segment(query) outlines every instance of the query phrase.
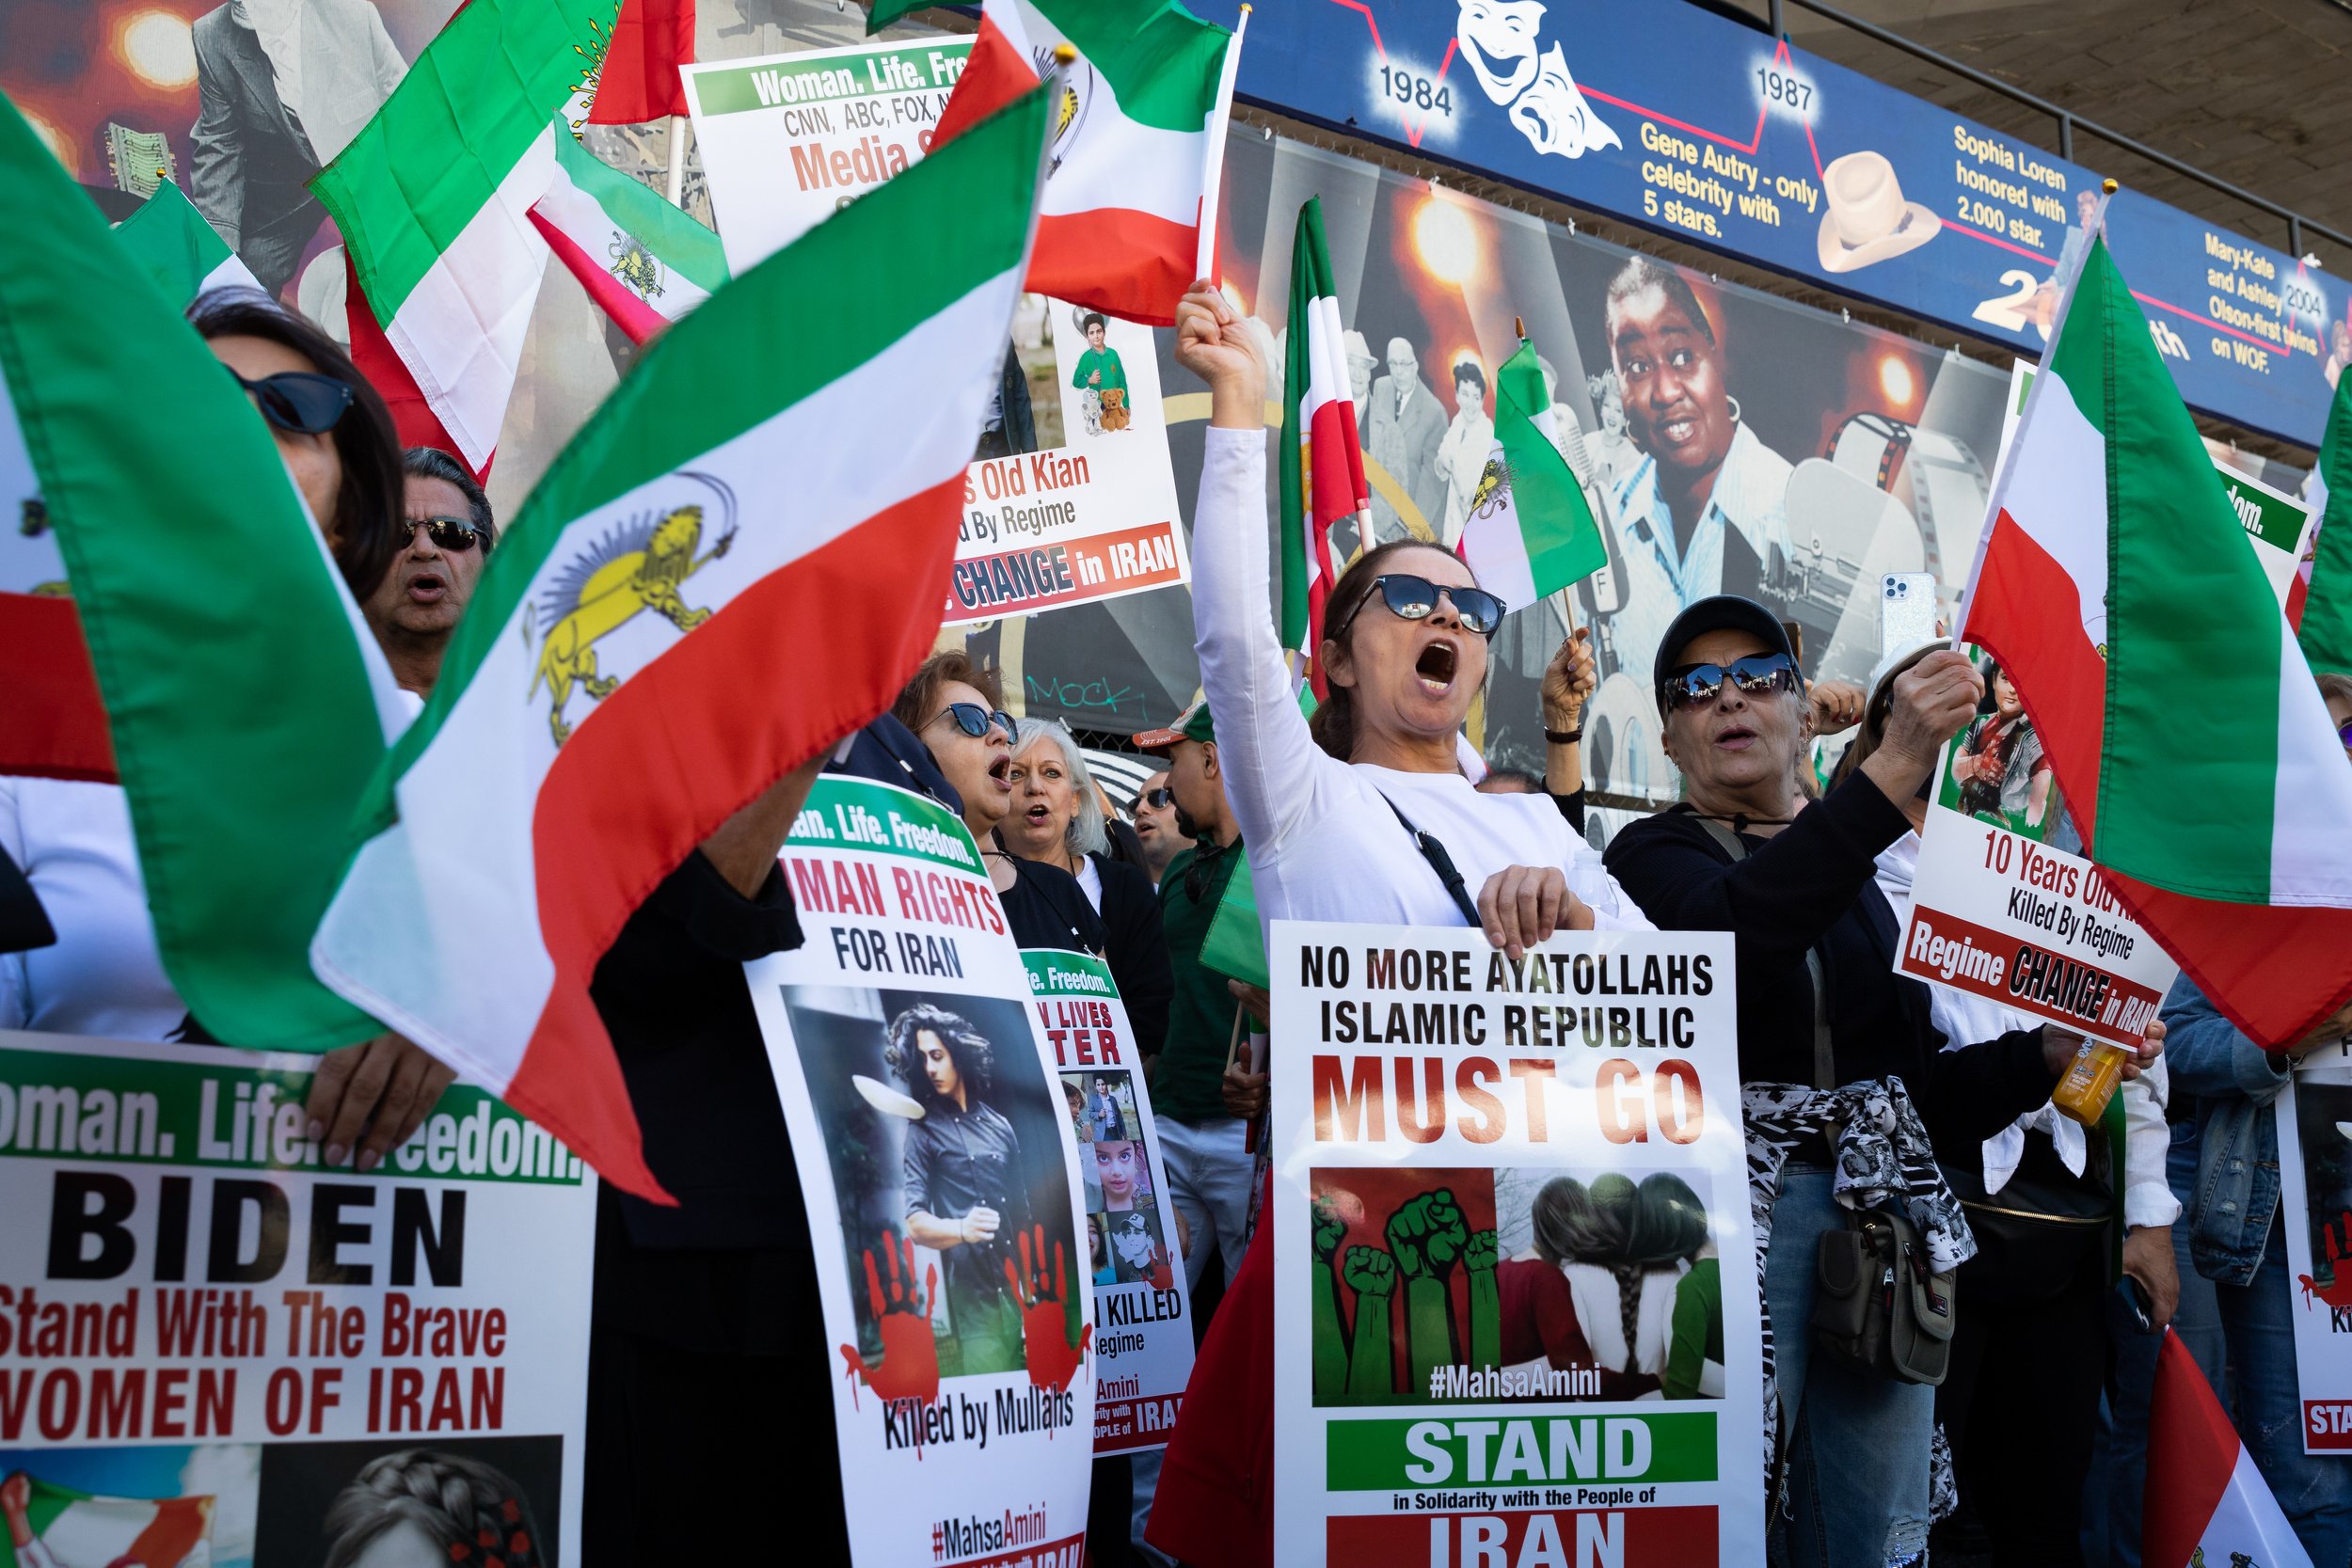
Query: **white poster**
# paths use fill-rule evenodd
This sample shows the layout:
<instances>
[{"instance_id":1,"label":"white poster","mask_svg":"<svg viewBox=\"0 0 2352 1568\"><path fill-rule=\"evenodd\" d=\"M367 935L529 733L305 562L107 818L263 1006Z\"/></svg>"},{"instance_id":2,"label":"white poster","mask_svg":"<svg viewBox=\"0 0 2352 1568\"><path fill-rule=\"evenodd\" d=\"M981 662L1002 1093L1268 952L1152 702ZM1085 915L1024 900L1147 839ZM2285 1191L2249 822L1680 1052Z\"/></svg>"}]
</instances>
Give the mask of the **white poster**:
<instances>
[{"instance_id":1,"label":"white poster","mask_svg":"<svg viewBox=\"0 0 2352 1568\"><path fill-rule=\"evenodd\" d=\"M1095 1288L1095 1452L1105 1454L1163 1447L1174 1424L1193 1368L1194 1337L1178 1227L1159 1139L1133 1030L1107 965L1088 954L1033 949L1025 952L1039 1022L1053 1052L1062 1095L1076 1136L1088 1261Z\"/></svg>"},{"instance_id":2,"label":"white poster","mask_svg":"<svg viewBox=\"0 0 2352 1568\"><path fill-rule=\"evenodd\" d=\"M371 1173L322 1166L302 1110L316 1057L3 1032L0 1038L0 1560L36 1568L305 1568L355 1557L384 1530L383 1497L429 1496L439 1505L403 1515L437 1560L481 1560L485 1530L509 1568L578 1563L595 1206L593 1173L544 1131L478 1087L453 1085L415 1134Z\"/></svg>"},{"instance_id":3,"label":"white poster","mask_svg":"<svg viewBox=\"0 0 2352 1568\"><path fill-rule=\"evenodd\" d=\"M802 947L745 966L803 1181L827 1335L840 1359L832 1413L851 1544L860 1565L1076 1563L1085 1530L1096 1391L1087 1355L1097 1318L1075 1170L1074 1131L1025 967L977 847L961 821L933 800L893 786L828 774L819 779L781 855L805 940Z\"/></svg>"},{"instance_id":4,"label":"white poster","mask_svg":"<svg viewBox=\"0 0 2352 1568\"><path fill-rule=\"evenodd\" d=\"M1158 357L1151 328L1032 293L1017 311L1007 364L967 476L957 560L944 617L948 625L971 625L1186 582L1189 567L1167 441ZM685 67L682 71L721 237L736 277L836 209L921 157L971 46L969 39L942 37Z\"/></svg>"},{"instance_id":5,"label":"white poster","mask_svg":"<svg viewBox=\"0 0 2352 1568\"><path fill-rule=\"evenodd\" d=\"M1567 933L1513 963L1473 930L1275 922L1271 930L1275 1101L1299 1110L1275 1123L1273 1212L1276 1249L1277 1561L1366 1568L1547 1563L1675 1568L1764 1561L1760 1329L1740 1100L1731 938L1714 933ZM1621 1291L1638 1289L1629 1345Z\"/></svg>"},{"instance_id":6,"label":"white poster","mask_svg":"<svg viewBox=\"0 0 2352 1568\"><path fill-rule=\"evenodd\" d=\"M2286 1244L2295 1354L2302 1413L2303 1448L2306 1454L2352 1454L2352 1053L2341 1041L2308 1055L2275 1102L2282 1225Z\"/></svg>"}]
</instances>

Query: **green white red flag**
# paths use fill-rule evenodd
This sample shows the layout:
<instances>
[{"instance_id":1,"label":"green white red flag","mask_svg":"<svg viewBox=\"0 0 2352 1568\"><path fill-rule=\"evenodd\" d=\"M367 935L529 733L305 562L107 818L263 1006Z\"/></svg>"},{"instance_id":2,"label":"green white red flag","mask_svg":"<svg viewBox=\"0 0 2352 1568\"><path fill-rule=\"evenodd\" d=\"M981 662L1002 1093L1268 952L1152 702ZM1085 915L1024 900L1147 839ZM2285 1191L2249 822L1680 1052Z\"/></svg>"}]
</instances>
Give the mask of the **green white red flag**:
<instances>
[{"instance_id":1,"label":"green white red flag","mask_svg":"<svg viewBox=\"0 0 2352 1568\"><path fill-rule=\"evenodd\" d=\"M0 1563L11 1568L37 1562L60 1568L111 1568L117 1564L136 1564L143 1568L211 1568L213 1558L212 1524L215 1498L199 1495L153 1499L96 1496L30 1477L24 1521L40 1556L0 1540Z\"/></svg>"},{"instance_id":2,"label":"green white red flag","mask_svg":"<svg viewBox=\"0 0 2352 1568\"><path fill-rule=\"evenodd\" d=\"M1323 228L1319 198L1311 198L1300 208L1294 242L1279 469L1281 577L1280 633L1284 648L1296 651L1319 696L1328 694L1316 657L1324 625L1324 608L1337 574L1328 541L1329 529L1341 517L1366 514L1369 497L1343 338L1344 329Z\"/></svg>"},{"instance_id":3,"label":"green white red flag","mask_svg":"<svg viewBox=\"0 0 2352 1568\"><path fill-rule=\"evenodd\" d=\"M933 149L1038 84L1065 42L1077 52L1057 88L1052 168L1026 287L1031 291L1137 322L1170 326L1177 303L1193 278L1209 274L1224 141L1241 36L1198 18L1175 0L985 0L970 55L933 135ZM868 17L869 34L931 0L877 0Z\"/></svg>"},{"instance_id":4,"label":"green white red flag","mask_svg":"<svg viewBox=\"0 0 2352 1568\"><path fill-rule=\"evenodd\" d=\"M693 0L622 0L609 46L598 68L596 85L587 122L597 124L633 124L689 113L678 67L693 62L697 10Z\"/></svg>"},{"instance_id":5,"label":"green white red flag","mask_svg":"<svg viewBox=\"0 0 2352 1568\"><path fill-rule=\"evenodd\" d=\"M2231 1568L2236 1564L2260 1564L2262 1568L2311 1568L2311 1560L2192 1354L2177 1335L2168 1330L2160 1348L2151 1402L2141 1560L2150 1568Z\"/></svg>"},{"instance_id":6,"label":"green white red flag","mask_svg":"<svg viewBox=\"0 0 2352 1568\"><path fill-rule=\"evenodd\" d=\"M348 848L351 813L381 760L398 705L380 655L249 400L116 235L11 105L0 105L0 203L18 250L0 275L0 370L42 499L49 543L66 567L75 609L130 810L159 953L175 988L211 1035L239 1046L316 1052L369 1037L379 1026L320 984L308 966L308 945ZM169 409L170 419L125 426L128 406ZM11 685L0 708L12 731L21 692Z\"/></svg>"},{"instance_id":7,"label":"green white red flag","mask_svg":"<svg viewBox=\"0 0 2352 1568\"><path fill-rule=\"evenodd\" d=\"M1524 609L1584 578L1606 563L1606 547L1590 505L1560 449L1551 394L1534 347L1526 340L1496 373L1494 439L1466 520L1457 551L1482 583L1513 609Z\"/></svg>"},{"instance_id":8,"label":"green white red flag","mask_svg":"<svg viewBox=\"0 0 2352 1568\"><path fill-rule=\"evenodd\" d=\"M185 304L211 288L233 287L262 290L258 279L177 185L168 180L160 182L145 203L115 229L116 236L156 281L167 298Z\"/></svg>"},{"instance_id":9,"label":"green white red flag","mask_svg":"<svg viewBox=\"0 0 2352 1568\"><path fill-rule=\"evenodd\" d=\"M352 283L455 450L476 472L486 471L509 402L549 248L527 214L556 171L553 117L583 84L583 66L612 24L618 0L472 0L455 12L364 129L310 183L343 235Z\"/></svg>"},{"instance_id":10,"label":"green white red flag","mask_svg":"<svg viewBox=\"0 0 2352 1568\"><path fill-rule=\"evenodd\" d=\"M717 235L641 182L604 164L560 128L553 141L557 166L547 189L530 208L530 218L555 254L621 330L639 345L708 298L727 277L727 265Z\"/></svg>"},{"instance_id":11,"label":"green white red flag","mask_svg":"<svg viewBox=\"0 0 2352 1568\"><path fill-rule=\"evenodd\" d=\"M2016 682L2093 858L2119 895L2226 1016L2265 1047L2288 1047L2352 995L2352 770L2278 600L2244 539L2224 487L2102 239L2094 239L2067 301L1997 485L1966 595L1960 635L1991 652Z\"/></svg>"},{"instance_id":12,"label":"green white red flag","mask_svg":"<svg viewBox=\"0 0 2352 1568\"><path fill-rule=\"evenodd\" d=\"M2313 671L2352 673L2352 373L2340 377L2307 499L2319 524L2308 583L2298 585L2302 599L2297 640Z\"/></svg>"},{"instance_id":13,"label":"green white red flag","mask_svg":"<svg viewBox=\"0 0 2352 1568\"><path fill-rule=\"evenodd\" d=\"M361 810L362 844L316 935L312 962L335 990L533 1117L625 1189L658 1196L612 1045L588 991L595 967L639 903L720 824L796 766L882 711L933 644L947 593L967 463L1006 343L1034 229L1049 104L1033 93L781 248L661 335L552 467L501 538L453 641L428 706L393 750Z\"/></svg>"}]
</instances>

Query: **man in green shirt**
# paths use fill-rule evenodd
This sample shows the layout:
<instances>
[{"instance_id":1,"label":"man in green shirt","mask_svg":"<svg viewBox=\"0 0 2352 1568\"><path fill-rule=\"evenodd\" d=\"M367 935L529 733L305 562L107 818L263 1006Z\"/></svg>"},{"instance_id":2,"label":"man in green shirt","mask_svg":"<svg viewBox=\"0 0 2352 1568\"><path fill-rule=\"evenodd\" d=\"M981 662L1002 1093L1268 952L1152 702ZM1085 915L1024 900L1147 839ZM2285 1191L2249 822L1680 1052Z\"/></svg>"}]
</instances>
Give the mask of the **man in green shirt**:
<instances>
[{"instance_id":1,"label":"man in green shirt","mask_svg":"<svg viewBox=\"0 0 2352 1568\"><path fill-rule=\"evenodd\" d=\"M1138 749L1166 756L1179 829L1196 841L1168 863L1158 888L1174 983L1166 1042L1152 1068L1151 1092L1173 1202L1190 1231L1185 1264L1188 1282L1197 1286L1211 1258L1221 1254L1228 1280L1242 1263L1253 1158L1245 1146L1246 1122L1227 1099L1226 1064L1240 1006L1225 976L1201 965L1200 952L1241 856L1238 826L1226 800L1211 715L1202 701L1192 705L1170 728L1136 736Z\"/></svg>"}]
</instances>

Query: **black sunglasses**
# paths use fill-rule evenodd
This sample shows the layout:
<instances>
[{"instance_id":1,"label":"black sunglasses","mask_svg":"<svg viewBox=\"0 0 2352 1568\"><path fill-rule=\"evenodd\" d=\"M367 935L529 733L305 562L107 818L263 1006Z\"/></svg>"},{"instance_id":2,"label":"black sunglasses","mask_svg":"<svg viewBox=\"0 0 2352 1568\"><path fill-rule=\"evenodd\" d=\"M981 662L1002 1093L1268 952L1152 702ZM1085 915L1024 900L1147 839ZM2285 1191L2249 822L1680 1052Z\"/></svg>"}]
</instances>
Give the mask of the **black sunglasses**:
<instances>
[{"instance_id":1,"label":"black sunglasses","mask_svg":"<svg viewBox=\"0 0 2352 1568\"><path fill-rule=\"evenodd\" d=\"M332 377L317 372L281 372L250 381L232 370L229 372L250 396L265 420L284 432L321 436L334 429L353 404L352 388Z\"/></svg>"},{"instance_id":2,"label":"black sunglasses","mask_svg":"<svg viewBox=\"0 0 2352 1568\"><path fill-rule=\"evenodd\" d=\"M1335 641L1343 639L1348 627L1376 593L1391 612L1404 620L1418 621L1434 614L1440 594L1451 598L1460 624L1472 632L1491 640L1507 610L1503 600L1483 589L1437 585L1424 578L1408 574L1385 574L1374 578L1373 588L1359 599L1331 638Z\"/></svg>"},{"instance_id":3,"label":"black sunglasses","mask_svg":"<svg viewBox=\"0 0 2352 1568\"><path fill-rule=\"evenodd\" d=\"M427 531L437 548L448 553L461 553L473 549L478 543L486 556L494 542L493 537L469 520L444 516L405 519L403 524L412 544L417 530L422 529Z\"/></svg>"},{"instance_id":4,"label":"black sunglasses","mask_svg":"<svg viewBox=\"0 0 2352 1568\"><path fill-rule=\"evenodd\" d=\"M1667 673L1661 689L1667 705L1677 708L1708 705L1717 699L1726 675L1742 694L1753 697L1799 689L1800 680L1794 662L1784 652L1747 656L1732 661L1728 666L1708 663L1682 666Z\"/></svg>"},{"instance_id":5,"label":"black sunglasses","mask_svg":"<svg viewBox=\"0 0 2352 1568\"><path fill-rule=\"evenodd\" d=\"M1162 786L1141 792L1136 797L1130 812L1138 813L1148 806L1153 809L1166 809L1172 804L1172 788Z\"/></svg>"},{"instance_id":6,"label":"black sunglasses","mask_svg":"<svg viewBox=\"0 0 2352 1568\"><path fill-rule=\"evenodd\" d=\"M986 736L992 721L1002 728L1009 740L1017 739L1015 720L1002 710L989 710L977 704L958 702L949 704L933 719L951 716L963 734L976 738Z\"/></svg>"}]
</instances>

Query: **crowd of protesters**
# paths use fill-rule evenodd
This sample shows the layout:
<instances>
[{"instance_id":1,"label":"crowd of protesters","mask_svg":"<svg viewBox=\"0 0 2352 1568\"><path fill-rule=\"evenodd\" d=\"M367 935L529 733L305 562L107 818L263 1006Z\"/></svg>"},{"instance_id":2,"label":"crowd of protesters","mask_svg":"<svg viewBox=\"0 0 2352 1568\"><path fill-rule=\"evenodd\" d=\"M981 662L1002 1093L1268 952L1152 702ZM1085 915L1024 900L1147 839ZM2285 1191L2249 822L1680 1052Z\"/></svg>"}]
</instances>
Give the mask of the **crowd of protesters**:
<instances>
[{"instance_id":1,"label":"crowd of protesters","mask_svg":"<svg viewBox=\"0 0 2352 1568\"><path fill-rule=\"evenodd\" d=\"M1267 997L1203 962L1211 920L1239 873L1266 918L1475 927L1511 957L1568 929L1730 931L1735 942L1740 1071L1772 1350L1775 1560L1796 1564L2134 1562L2153 1332L2171 1323L2196 1354L2314 1562L2352 1563L2352 1460L2302 1452L2271 1102L2300 1054L2352 1031L2352 1008L2283 1054L2255 1048L2184 979L2125 1070L2123 1137L2106 1143L2050 1106L2080 1037L1897 974L1891 963L1939 756L1951 739L1965 805L2042 824L2050 774L2011 686L1944 641L1887 650L1867 687L1805 682L1784 625L1750 600L1715 596L1684 609L1660 643L1652 687L1684 800L1589 845L1579 742L1595 664L1582 631L1565 639L1541 685L1544 774L1486 769L1461 738L1505 606L1454 553L1413 541L1375 545L1329 592L1320 660L1330 694L1306 718L1272 628L1263 351L1221 295L1199 286L1178 311L1176 358L1210 393L1192 555L1201 698L1134 745L1162 762L1129 800L1109 795L1068 728L1008 713L997 672L955 650L925 661L886 712L722 824L644 902L596 969L595 990L670 1207L601 1189L583 1536L591 1565L736 1560L771 1539L778 1468L795 1474L794 1537L807 1561L847 1560L834 1458L773 1418L830 1407L832 1373L798 1169L740 965L802 941L778 850L820 769L914 788L948 805L977 840L1016 942L1100 954L1114 974L1140 1044L1201 1346L1180 1424L1166 1453L1097 1464L1087 1535L1093 1563L1272 1561L1273 1268L1251 1126L1284 1114L1245 1042L1264 1032ZM481 485L445 452L399 450L382 401L325 332L261 296L211 294L189 319L248 391L402 690L422 702L499 532ZM122 793L111 785L0 778L0 848L26 873L60 940L0 958L0 1028L206 1041L157 959ZM1810 1350L1816 1239L1842 1223L1839 1166L1891 1169L1959 1270L1963 1313L1943 1386L1877 1376ZM1616 1396L1684 1396L1722 1370L1722 1344L1666 1344L1674 1290L1649 1313L1649 1285L1601 1241L1604 1180L1546 1188L1528 1271L1543 1342L1605 1362ZM307 1112L327 1164L370 1170L413 1132L453 1075L390 1035L324 1057ZM1003 1217L976 1206L937 1242L989 1257ZM1851 732L1828 788L1810 787L1810 743ZM2328 678L2329 712L2352 737L2352 680ZM1665 1252L1714 1261L1694 1234Z\"/></svg>"}]
</instances>

